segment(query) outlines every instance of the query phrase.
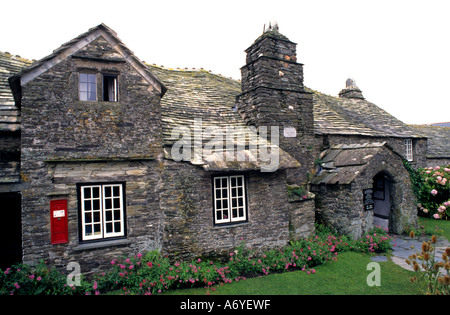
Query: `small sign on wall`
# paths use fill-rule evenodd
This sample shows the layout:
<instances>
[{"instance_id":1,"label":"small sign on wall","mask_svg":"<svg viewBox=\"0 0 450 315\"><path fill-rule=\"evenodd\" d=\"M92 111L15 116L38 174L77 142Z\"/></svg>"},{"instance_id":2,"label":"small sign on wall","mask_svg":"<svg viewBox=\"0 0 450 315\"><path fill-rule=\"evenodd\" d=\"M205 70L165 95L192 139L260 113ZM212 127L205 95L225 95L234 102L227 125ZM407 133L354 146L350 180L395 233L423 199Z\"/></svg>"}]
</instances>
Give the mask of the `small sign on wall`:
<instances>
[{"instance_id":1,"label":"small sign on wall","mask_svg":"<svg viewBox=\"0 0 450 315\"><path fill-rule=\"evenodd\" d=\"M374 208L373 193L373 189L364 189L363 192L363 196L364 210L373 210Z\"/></svg>"},{"instance_id":2,"label":"small sign on wall","mask_svg":"<svg viewBox=\"0 0 450 315\"><path fill-rule=\"evenodd\" d=\"M295 138L297 136L296 129L292 127L284 127L283 132L284 137L289 138Z\"/></svg>"}]
</instances>

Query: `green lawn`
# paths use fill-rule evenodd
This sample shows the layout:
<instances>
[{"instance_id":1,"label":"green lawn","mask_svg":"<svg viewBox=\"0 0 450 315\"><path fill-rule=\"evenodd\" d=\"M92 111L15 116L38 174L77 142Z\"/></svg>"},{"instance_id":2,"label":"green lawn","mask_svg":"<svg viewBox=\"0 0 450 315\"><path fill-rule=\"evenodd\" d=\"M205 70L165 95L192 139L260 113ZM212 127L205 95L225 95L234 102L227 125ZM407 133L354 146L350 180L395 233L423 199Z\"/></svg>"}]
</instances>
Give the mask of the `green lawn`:
<instances>
[{"instance_id":1,"label":"green lawn","mask_svg":"<svg viewBox=\"0 0 450 315\"><path fill-rule=\"evenodd\" d=\"M366 279L373 270L367 270L367 265L372 262L369 255L349 252L339 254L337 262L331 262L315 267L316 273L311 275L301 271L288 272L243 280L229 284L214 286L213 290L201 288L171 291L164 294L171 295L203 295L207 293L214 295L412 295L421 294L417 287L410 282L410 277L414 276L414 272L406 270L390 261L384 262L379 262L380 268L380 286L368 286ZM422 233L424 231L430 236L434 234L443 236L450 240L450 221L419 218Z\"/></svg>"},{"instance_id":2,"label":"green lawn","mask_svg":"<svg viewBox=\"0 0 450 315\"><path fill-rule=\"evenodd\" d=\"M450 219L449 221L437 220L429 218L425 218L419 217L418 220L419 225L422 226L425 231L428 235L432 235L435 234L440 235L446 238L450 241Z\"/></svg>"},{"instance_id":3,"label":"green lawn","mask_svg":"<svg viewBox=\"0 0 450 315\"><path fill-rule=\"evenodd\" d=\"M406 270L389 261L380 263L380 286L368 286L366 279L373 270L367 270L367 265L372 261L368 255L349 252L339 254L337 262L331 262L315 267L316 273L311 275L301 271L289 272L248 279L214 287L215 291L208 290L211 295L402 295L421 294L412 283L408 279L415 274ZM204 288L171 291L166 293L174 295L203 295L207 293Z\"/></svg>"}]
</instances>

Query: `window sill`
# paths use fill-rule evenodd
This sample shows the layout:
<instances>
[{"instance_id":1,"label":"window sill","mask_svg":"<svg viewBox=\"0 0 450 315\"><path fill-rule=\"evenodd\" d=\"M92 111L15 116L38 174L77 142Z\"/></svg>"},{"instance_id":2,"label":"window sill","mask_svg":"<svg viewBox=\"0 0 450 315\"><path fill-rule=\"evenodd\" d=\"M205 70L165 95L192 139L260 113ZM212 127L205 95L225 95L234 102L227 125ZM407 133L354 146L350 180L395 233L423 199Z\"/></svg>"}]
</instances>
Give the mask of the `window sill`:
<instances>
[{"instance_id":1,"label":"window sill","mask_svg":"<svg viewBox=\"0 0 450 315\"><path fill-rule=\"evenodd\" d=\"M128 239L117 239L115 240L103 241L87 243L82 243L72 249L75 251L80 251L93 249L97 249L115 246L127 245L131 243Z\"/></svg>"},{"instance_id":2,"label":"window sill","mask_svg":"<svg viewBox=\"0 0 450 315\"><path fill-rule=\"evenodd\" d=\"M250 224L250 222L248 221L243 221L241 222L228 223L216 224L212 227L215 229L231 228L244 226Z\"/></svg>"}]
</instances>

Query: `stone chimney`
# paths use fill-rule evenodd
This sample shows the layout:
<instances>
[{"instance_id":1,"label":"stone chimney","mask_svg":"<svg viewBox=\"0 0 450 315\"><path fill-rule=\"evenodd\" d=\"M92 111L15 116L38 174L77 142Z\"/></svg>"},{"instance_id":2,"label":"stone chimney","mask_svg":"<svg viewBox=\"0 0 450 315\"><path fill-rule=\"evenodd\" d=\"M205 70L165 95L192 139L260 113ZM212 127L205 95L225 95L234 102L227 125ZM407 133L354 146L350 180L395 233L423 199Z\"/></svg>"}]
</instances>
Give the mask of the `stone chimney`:
<instances>
[{"instance_id":1,"label":"stone chimney","mask_svg":"<svg viewBox=\"0 0 450 315\"><path fill-rule=\"evenodd\" d=\"M355 81L353 79L349 78L346 82L346 88L341 90L339 93L339 97L341 98L356 99L364 99L362 92L357 86Z\"/></svg>"},{"instance_id":2,"label":"stone chimney","mask_svg":"<svg viewBox=\"0 0 450 315\"><path fill-rule=\"evenodd\" d=\"M303 65L297 62L296 45L279 32L278 24L272 23L264 27L264 31L246 51L246 65L241 68L241 75L242 93L237 98L237 110L249 125L255 126L258 130L265 125L270 132L271 126L279 126L279 143L281 148L290 154L302 164L302 169L300 173L292 171L289 181L295 183L300 184L306 181L306 174L313 166L312 154L314 142L313 99L311 93L305 91L303 83Z\"/></svg>"}]
</instances>

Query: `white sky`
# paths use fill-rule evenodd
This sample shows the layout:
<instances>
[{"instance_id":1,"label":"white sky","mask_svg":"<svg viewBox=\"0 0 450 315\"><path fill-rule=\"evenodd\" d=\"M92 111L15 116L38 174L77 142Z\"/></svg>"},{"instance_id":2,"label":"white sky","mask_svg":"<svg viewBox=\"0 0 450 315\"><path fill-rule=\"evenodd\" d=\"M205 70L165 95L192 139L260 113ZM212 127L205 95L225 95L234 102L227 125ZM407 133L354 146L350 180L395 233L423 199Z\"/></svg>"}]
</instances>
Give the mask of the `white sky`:
<instances>
[{"instance_id":1,"label":"white sky","mask_svg":"<svg viewBox=\"0 0 450 315\"><path fill-rule=\"evenodd\" d=\"M48 0L22 1L1 0L0 37L0 51L4 51L30 59L39 59L49 54L59 46L100 23L104 23L117 32L119 38L143 61L174 68L203 68L214 73L240 79L240 69L245 63L245 50L262 34L264 23L273 19L278 22L281 33L297 44L297 60L304 64L305 86L335 96L344 88L346 79L353 77L366 99L376 104L407 124L420 124L450 121L450 99L447 94L450 86L450 0L400 0L313 0L306 1L260 0L229 0L225 1L179 0L140 1L136 0L94 0L61 1Z\"/></svg>"}]
</instances>

